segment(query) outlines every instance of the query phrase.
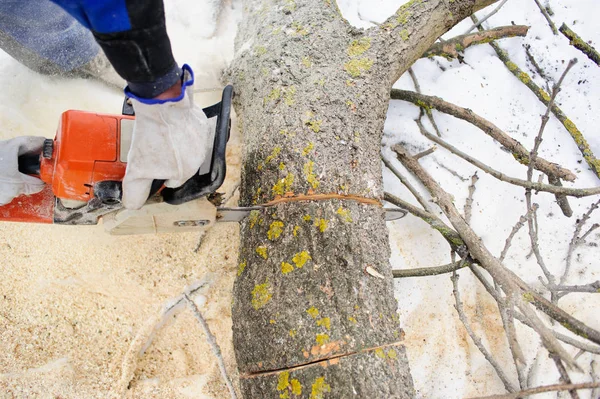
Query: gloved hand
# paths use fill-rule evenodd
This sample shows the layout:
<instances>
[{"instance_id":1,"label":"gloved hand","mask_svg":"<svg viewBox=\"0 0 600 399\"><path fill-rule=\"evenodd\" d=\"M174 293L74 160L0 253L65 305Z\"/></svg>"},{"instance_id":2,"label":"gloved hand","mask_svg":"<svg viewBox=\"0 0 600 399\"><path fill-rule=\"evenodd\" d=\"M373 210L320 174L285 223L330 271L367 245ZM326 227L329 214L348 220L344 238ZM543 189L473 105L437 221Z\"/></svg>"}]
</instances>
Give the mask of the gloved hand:
<instances>
[{"instance_id":1,"label":"gloved hand","mask_svg":"<svg viewBox=\"0 0 600 399\"><path fill-rule=\"evenodd\" d=\"M139 209L147 201L153 179L166 179L165 186L173 188L178 187L195 174L212 150L212 127L201 108L194 104L192 86L194 82L193 72L189 66L184 65L182 89L179 97L167 100L143 99L127 93L132 100L136 117L133 131L131 147L128 156L128 162L124 182L123 205L129 209Z\"/></svg>"},{"instance_id":2,"label":"gloved hand","mask_svg":"<svg viewBox=\"0 0 600 399\"><path fill-rule=\"evenodd\" d=\"M16 197L23 194L28 195L40 192L44 187L44 182L39 179L19 172L18 167L18 156L30 153L41 153L45 137L23 136L7 140L0 141L0 205L5 205L9 203Z\"/></svg>"}]
</instances>

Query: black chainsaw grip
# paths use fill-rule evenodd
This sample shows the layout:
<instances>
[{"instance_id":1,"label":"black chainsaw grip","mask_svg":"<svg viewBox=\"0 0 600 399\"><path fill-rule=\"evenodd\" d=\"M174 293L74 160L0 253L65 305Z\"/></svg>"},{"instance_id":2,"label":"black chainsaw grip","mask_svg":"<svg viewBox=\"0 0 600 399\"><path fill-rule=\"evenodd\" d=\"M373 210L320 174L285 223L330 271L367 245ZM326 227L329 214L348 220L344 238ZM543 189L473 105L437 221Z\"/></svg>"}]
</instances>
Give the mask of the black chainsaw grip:
<instances>
[{"instance_id":1,"label":"black chainsaw grip","mask_svg":"<svg viewBox=\"0 0 600 399\"><path fill-rule=\"evenodd\" d=\"M222 185L226 174L226 147L230 132L230 121L233 93L233 86L227 85L223 91L221 102L209 107L202 109L208 118L217 117L217 122L212 156L211 167L209 173L203 175L197 174L185 182L182 186L175 188L165 188L161 192L164 201L172 205L178 205L205 196L214 192Z\"/></svg>"},{"instance_id":2,"label":"black chainsaw grip","mask_svg":"<svg viewBox=\"0 0 600 399\"><path fill-rule=\"evenodd\" d=\"M29 154L20 155L18 158L18 168L19 172L24 174L36 176L40 176L40 154L29 153Z\"/></svg>"}]
</instances>

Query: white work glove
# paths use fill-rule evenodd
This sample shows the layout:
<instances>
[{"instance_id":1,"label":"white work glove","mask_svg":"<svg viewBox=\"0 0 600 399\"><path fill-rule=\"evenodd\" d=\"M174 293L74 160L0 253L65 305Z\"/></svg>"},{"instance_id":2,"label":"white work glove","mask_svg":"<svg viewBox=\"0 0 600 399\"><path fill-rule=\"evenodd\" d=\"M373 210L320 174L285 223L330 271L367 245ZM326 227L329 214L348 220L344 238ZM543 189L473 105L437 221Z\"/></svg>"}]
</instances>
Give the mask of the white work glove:
<instances>
[{"instance_id":1,"label":"white work glove","mask_svg":"<svg viewBox=\"0 0 600 399\"><path fill-rule=\"evenodd\" d=\"M45 185L43 181L35 177L20 173L18 169L18 156L30 153L37 154L41 153L45 137L23 136L7 140L0 141L0 205L5 205L9 203L16 197L20 195L29 195L41 192Z\"/></svg>"},{"instance_id":2,"label":"white work glove","mask_svg":"<svg viewBox=\"0 0 600 399\"><path fill-rule=\"evenodd\" d=\"M197 172L204 161L212 150L213 127L200 107L194 105L192 86L194 81L191 69L185 65L181 97L169 100L149 100L131 97L136 116L126 172L123 182L123 205L129 209L140 209L147 200L154 179L166 180L165 186L173 188L180 186Z\"/></svg>"}]
</instances>

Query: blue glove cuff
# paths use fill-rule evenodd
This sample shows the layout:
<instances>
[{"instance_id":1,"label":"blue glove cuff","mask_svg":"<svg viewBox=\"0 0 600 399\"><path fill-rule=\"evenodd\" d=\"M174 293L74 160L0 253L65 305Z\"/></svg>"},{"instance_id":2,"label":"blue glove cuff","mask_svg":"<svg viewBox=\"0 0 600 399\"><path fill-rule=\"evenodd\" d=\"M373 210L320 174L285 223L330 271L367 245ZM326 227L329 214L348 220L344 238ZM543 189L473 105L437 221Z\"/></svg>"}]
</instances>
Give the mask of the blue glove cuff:
<instances>
[{"instance_id":1,"label":"blue glove cuff","mask_svg":"<svg viewBox=\"0 0 600 399\"><path fill-rule=\"evenodd\" d=\"M184 64L181 70L177 65L175 69L159 79L155 82L139 84L128 82L128 86L124 90L125 95L138 101L145 104L162 104L170 102L176 102L180 101L184 98L186 87L194 85L194 75L193 71L189 65ZM162 93L176 83L178 79L182 79L182 89L180 95L174 98L161 100L152 98ZM144 95L148 93L152 93L149 95Z\"/></svg>"}]
</instances>

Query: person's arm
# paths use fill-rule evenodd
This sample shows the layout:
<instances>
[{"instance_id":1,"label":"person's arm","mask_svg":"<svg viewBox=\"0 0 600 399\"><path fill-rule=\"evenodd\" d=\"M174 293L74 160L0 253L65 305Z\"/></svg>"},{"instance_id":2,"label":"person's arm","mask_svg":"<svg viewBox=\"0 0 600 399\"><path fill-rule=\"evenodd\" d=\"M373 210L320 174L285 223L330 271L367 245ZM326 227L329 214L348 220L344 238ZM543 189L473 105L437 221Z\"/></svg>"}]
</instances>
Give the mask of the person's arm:
<instances>
[{"instance_id":1,"label":"person's arm","mask_svg":"<svg viewBox=\"0 0 600 399\"><path fill-rule=\"evenodd\" d=\"M119 75L127 81L129 91L140 98L153 98L158 96L165 98L175 93L179 96L182 71L174 60L168 35L166 30L163 0L51 0L63 8L92 32L96 40ZM171 94L167 93L171 88Z\"/></svg>"}]
</instances>

